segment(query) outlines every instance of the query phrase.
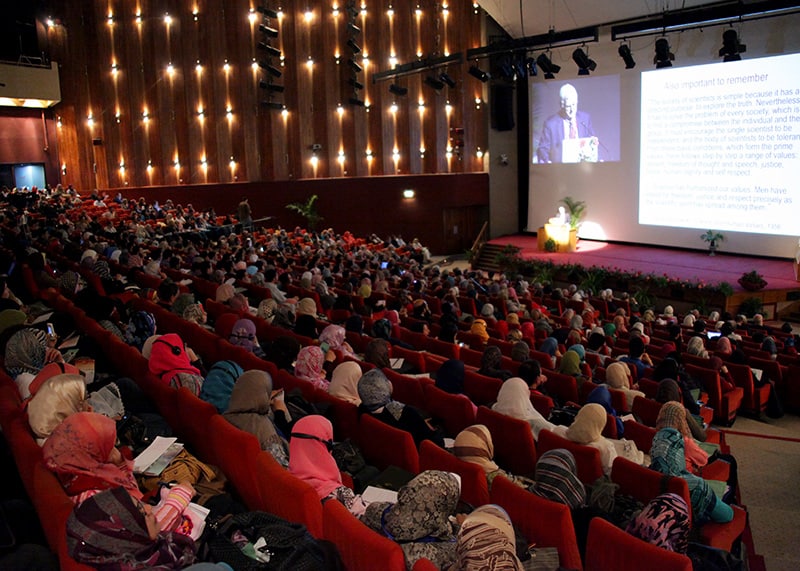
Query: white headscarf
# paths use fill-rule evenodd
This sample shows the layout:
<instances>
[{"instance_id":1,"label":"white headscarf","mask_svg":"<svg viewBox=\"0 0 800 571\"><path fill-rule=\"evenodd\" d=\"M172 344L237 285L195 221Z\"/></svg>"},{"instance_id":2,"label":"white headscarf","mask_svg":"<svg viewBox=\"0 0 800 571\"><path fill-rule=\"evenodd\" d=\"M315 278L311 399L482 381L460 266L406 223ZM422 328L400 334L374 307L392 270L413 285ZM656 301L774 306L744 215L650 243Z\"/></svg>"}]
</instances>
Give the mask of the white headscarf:
<instances>
[{"instance_id":1,"label":"white headscarf","mask_svg":"<svg viewBox=\"0 0 800 571\"><path fill-rule=\"evenodd\" d=\"M530 390L525 381L518 377L511 377L504 382L498 394L497 400L492 409L502 414L528 422L530 424L535 440L542 428L551 429L555 426L547 421L533 406L530 400Z\"/></svg>"}]
</instances>

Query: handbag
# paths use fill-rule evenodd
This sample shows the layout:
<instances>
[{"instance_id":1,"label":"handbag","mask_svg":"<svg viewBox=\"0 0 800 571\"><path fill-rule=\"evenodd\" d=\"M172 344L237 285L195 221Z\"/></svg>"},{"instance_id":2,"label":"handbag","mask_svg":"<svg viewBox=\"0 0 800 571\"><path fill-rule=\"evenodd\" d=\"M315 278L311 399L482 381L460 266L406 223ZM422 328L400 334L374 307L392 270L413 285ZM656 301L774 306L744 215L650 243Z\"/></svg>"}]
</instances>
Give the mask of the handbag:
<instances>
[{"instance_id":1,"label":"handbag","mask_svg":"<svg viewBox=\"0 0 800 571\"><path fill-rule=\"evenodd\" d=\"M222 518L207 525L201 555L202 560L226 563L238 571L338 571L344 568L334 544L326 541L314 539L303 524L290 522L272 514L259 511L250 511Z\"/></svg>"}]
</instances>

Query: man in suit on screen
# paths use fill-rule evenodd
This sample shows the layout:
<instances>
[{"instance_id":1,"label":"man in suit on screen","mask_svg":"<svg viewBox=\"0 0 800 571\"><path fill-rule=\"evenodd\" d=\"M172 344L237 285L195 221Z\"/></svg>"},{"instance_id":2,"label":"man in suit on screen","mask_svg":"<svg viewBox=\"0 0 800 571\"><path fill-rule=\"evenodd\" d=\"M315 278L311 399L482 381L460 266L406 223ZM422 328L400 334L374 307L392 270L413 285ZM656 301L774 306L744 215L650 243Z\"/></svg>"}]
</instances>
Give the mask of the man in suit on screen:
<instances>
[{"instance_id":1,"label":"man in suit on screen","mask_svg":"<svg viewBox=\"0 0 800 571\"><path fill-rule=\"evenodd\" d=\"M538 163L578 162L579 158L564 158L564 141L569 139L574 140L587 139L595 136L590 115L582 111L578 111L578 95L575 87L567 83L562 86L559 92L560 102L560 111L545 121L539 141L537 152ZM577 144L567 144L568 147L577 148Z\"/></svg>"}]
</instances>

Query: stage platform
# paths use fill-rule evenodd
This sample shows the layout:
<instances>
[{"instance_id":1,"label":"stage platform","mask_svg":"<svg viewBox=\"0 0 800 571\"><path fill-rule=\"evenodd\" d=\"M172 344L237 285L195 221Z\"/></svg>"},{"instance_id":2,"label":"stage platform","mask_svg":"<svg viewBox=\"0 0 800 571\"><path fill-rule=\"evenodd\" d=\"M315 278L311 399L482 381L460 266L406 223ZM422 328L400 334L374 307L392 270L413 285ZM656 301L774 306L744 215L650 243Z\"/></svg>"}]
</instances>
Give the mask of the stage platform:
<instances>
[{"instance_id":1,"label":"stage platform","mask_svg":"<svg viewBox=\"0 0 800 571\"><path fill-rule=\"evenodd\" d=\"M538 250L536 235L517 234L504 236L490 240L491 244L517 246L524 260L551 261L555 264L579 264L587 268L595 267L667 277L672 280L689 280L711 286L727 281L732 287L734 292L725 307L730 310L747 297L761 297L765 306L776 304L775 312L780 309L777 304L800 300L800 283L795 278L792 259L765 258L732 254L718 251L715 256L710 256L705 252L584 240L579 241L575 253L554 253ZM746 291L738 282L742 274L753 270L761 274L767 282L767 287L757 292Z\"/></svg>"}]
</instances>

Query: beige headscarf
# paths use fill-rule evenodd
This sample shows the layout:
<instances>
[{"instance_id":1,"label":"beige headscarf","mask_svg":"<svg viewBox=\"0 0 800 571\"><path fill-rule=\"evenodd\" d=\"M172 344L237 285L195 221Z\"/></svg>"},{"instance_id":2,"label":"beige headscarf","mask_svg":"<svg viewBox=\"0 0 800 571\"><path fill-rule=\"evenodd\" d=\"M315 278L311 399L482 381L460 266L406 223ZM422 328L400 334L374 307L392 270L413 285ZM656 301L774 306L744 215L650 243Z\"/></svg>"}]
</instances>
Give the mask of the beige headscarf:
<instances>
[{"instance_id":1,"label":"beige headscarf","mask_svg":"<svg viewBox=\"0 0 800 571\"><path fill-rule=\"evenodd\" d=\"M504 382L498 394L497 400L492 409L502 414L527 421L531 426L535 439L538 435L542 427L552 431L553 425L544 418L533 406L530 400L530 389L523 379L516 377L511 377Z\"/></svg>"},{"instance_id":2,"label":"beige headscarf","mask_svg":"<svg viewBox=\"0 0 800 571\"><path fill-rule=\"evenodd\" d=\"M615 362L610 364L606 369L606 383L611 387L617 389L629 389L631 372L627 364L620 362Z\"/></svg>"},{"instance_id":3,"label":"beige headscarf","mask_svg":"<svg viewBox=\"0 0 800 571\"><path fill-rule=\"evenodd\" d=\"M317 308L316 303L313 298L306 297L299 300L296 306L296 315L303 315L305 314L309 315L316 316L317 312Z\"/></svg>"},{"instance_id":4,"label":"beige headscarf","mask_svg":"<svg viewBox=\"0 0 800 571\"><path fill-rule=\"evenodd\" d=\"M607 414L604 408L600 404L591 403L585 405L580 409L573 422L566 430L566 435L568 439L579 444L587 445L600 439L607 420Z\"/></svg>"},{"instance_id":5,"label":"beige headscarf","mask_svg":"<svg viewBox=\"0 0 800 571\"><path fill-rule=\"evenodd\" d=\"M28 418L31 429L38 438L42 440L41 444L64 419L72 414L85 410L86 386L83 376L75 374L62 374L51 377L42 385L28 404Z\"/></svg>"},{"instance_id":6,"label":"beige headscarf","mask_svg":"<svg viewBox=\"0 0 800 571\"><path fill-rule=\"evenodd\" d=\"M360 366L355 361L344 361L334 369L328 389L329 394L335 397L355 405L360 405L361 403L357 388L359 380L363 374Z\"/></svg>"},{"instance_id":7,"label":"beige headscarf","mask_svg":"<svg viewBox=\"0 0 800 571\"><path fill-rule=\"evenodd\" d=\"M225 283L218 286L215 296L215 301L222 303L226 303L234 296L236 292L234 286L230 284Z\"/></svg>"},{"instance_id":8,"label":"beige headscarf","mask_svg":"<svg viewBox=\"0 0 800 571\"><path fill-rule=\"evenodd\" d=\"M500 467L493 461L494 449L491 435L487 427L481 424L475 424L461 431L456 437L453 450L454 455L462 460L479 465L484 471L487 474L497 471Z\"/></svg>"}]
</instances>

